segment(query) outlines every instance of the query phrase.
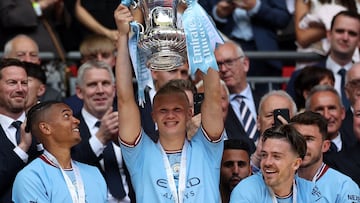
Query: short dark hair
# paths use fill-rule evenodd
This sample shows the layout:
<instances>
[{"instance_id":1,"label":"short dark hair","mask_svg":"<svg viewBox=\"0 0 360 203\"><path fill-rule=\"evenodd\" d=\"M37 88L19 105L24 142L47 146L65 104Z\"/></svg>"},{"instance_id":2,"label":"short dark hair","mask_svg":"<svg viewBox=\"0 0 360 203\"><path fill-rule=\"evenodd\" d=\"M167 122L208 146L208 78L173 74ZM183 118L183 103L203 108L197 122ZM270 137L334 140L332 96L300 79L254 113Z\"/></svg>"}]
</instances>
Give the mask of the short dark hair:
<instances>
[{"instance_id":1,"label":"short dark hair","mask_svg":"<svg viewBox=\"0 0 360 203\"><path fill-rule=\"evenodd\" d=\"M334 82L335 80L334 76L332 71L328 69L316 66L307 66L301 70L299 74L296 78L294 82L295 96L295 101L297 105L298 109L304 108L305 106L305 99L303 95L303 91L307 90L307 91L311 92L310 91L314 86L318 85L321 81L322 80L327 77Z\"/></svg>"},{"instance_id":2,"label":"short dark hair","mask_svg":"<svg viewBox=\"0 0 360 203\"><path fill-rule=\"evenodd\" d=\"M353 18L359 21L360 24L360 16L357 12L348 10L343 10L345 11L341 11L338 13L332 18L330 30L333 30L333 27L336 20L339 16L344 16L348 17Z\"/></svg>"},{"instance_id":3,"label":"short dark hair","mask_svg":"<svg viewBox=\"0 0 360 203\"><path fill-rule=\"evenodd\" d=\"M25 71L25 64L19 60L14 58L5 58L0 60L0 80L2 77L1 70L7 67L11 66L15 66L24 68Z\"/></svg>"},{"instance_id":4,"label":"short dark hair","mask_svg":"<svg viewBox=\"0 0 360 203\"><path fill-rule=\"evenodd\" d=\"M43 115L44 111L45 111L55 104L63 103L64 102L56 101L44 101L46 102L41 102L31 107L27 113L27 118L25 130L27 132L31 132L32 135L37 136L38 129L35 129L36 124L40 121L40 115Z\"/></svg>"},{"instance_id":5,"label":"short dark hair","mask_svg":"<svg viewBox=\"0 0 360 203\"><path fill-rule=\"evenodd\" d=\"M263 133L262 140L264 142L268 139L272 138L273 139L282 139L287 141L290 145L292 150L299 155L299 156L302 160L304 158L306 154L307 146L305 138L292 126L288 124L284 124L286 125L281 125L277 127L273 127L268 129Z\"/></svg>"},{"instance_id":6,"label":"short dark hair","mask_svg":"<svg viewBox=\"0 0 360 203\"><path fill-rule=\"evenodd\" d=\"M320 114L316 112L309 111L305 111L305 112L299 114L290 119L290 124L292 125L296 124L309 125L315 125L318 127L324 141L330 139L328 135L327 126L327 120Z\"/></svg>"},{"instance_id":7,"label":"short dark hair","mask_svg":"<svg viewBox=\"0 0 360 203\"><path fill-rule=\"evenodd\" d=\"M250 157L251 153L249 144L243 140L239 139L227 139L229 140L224 140L224 151L229 149L242 150L246 151L249 157Z\"/></svg>"},{"instance_id":8,"label":"short dark hair","mask_svg":"<svg viewBox=\"0 0 360 203\"><path fill-rule=\"evenodd\" d=\"M28 77L32 77L38 79L42 84L46 84L46 76L45 72L41 66L41 65L33 63L26 62L22 62L26 65L25 66Z\"/></svg>"}]
</instances>

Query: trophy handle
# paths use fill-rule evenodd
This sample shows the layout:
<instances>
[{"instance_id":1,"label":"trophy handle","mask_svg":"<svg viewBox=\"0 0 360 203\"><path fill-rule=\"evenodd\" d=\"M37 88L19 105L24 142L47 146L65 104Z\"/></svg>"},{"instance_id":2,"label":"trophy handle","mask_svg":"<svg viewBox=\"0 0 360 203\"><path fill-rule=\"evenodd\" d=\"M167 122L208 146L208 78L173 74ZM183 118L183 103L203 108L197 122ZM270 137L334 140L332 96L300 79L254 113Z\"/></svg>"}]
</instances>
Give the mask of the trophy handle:
<instances>
[{"instance_id":1,"label":"trophy handle","mask_svg":"<svg viewBox=\"0 0 360 203\"><path fill-rule=\"evenodd\" d=\"M139 3L137 1L133 1L131 5L133 9L136 9L138 7Z\"/></svg>"},{"instance_id":2,"label":"trophy handle","mask_svg":"<svg viewBox=\"0 0 360 203\"><path fill-rule=\"evenodd\" d=\"M135 21L136 23L140 28L140 29L139 33L143 35L145 30L144 31L144 26L142 24Z\"/></svg>"}]
</instances>

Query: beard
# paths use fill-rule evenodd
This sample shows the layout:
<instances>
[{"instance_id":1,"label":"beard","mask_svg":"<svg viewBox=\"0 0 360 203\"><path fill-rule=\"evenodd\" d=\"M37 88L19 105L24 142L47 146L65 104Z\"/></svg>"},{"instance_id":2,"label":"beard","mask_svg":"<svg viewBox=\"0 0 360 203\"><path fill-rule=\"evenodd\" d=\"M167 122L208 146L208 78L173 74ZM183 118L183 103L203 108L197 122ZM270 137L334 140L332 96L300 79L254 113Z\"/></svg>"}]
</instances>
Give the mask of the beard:
<instances>
[{"instance_id":1,"label":"beard","mask_svg":"<svg viewBox=\"0 0 360 203\"><path fill-rule=\"evenodd\" d=\"M322 157L321 154L319 154L316 156L309 157L307 158L312 158L309 160L304 159L300 167L301 168L306 168L316 163L320 160L321 160ZM308 157L306 155L305 158L306 158Z\"/></svg>"}]
</instances>

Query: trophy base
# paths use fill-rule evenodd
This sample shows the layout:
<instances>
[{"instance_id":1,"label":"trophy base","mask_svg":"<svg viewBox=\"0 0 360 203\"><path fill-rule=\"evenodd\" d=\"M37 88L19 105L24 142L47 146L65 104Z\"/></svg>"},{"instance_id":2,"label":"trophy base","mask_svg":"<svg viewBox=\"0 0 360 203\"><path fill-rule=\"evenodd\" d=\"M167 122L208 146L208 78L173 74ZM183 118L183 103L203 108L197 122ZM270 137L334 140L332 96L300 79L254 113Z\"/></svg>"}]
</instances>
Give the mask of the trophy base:
<instances>
[{"instance_id":1,"label":"trophy base","mask_svg":"<svg viewBox=\"0 0 360 203\"><path fill-rule=\"evenodd\" d=\"M154 70L167 71L176 69L176 67L181 66L186 61L184 57L185 50L186 46L185 35L183 30L169 27L156 27L145 32L145 34L141 35L139 41L138 46L142 49L147 53L151 53L148 59L147 64L150 69Z\"/></svg>"},{"instance_id":2,"label":"trophy base","mask_svg":"<svg viewBox=\"0 0 360 203\"><path fill-rule=\"evenodd\" d=\"M170 51L166 50L168 51L157 52L150 55L148 60L147 62L148 66L147 67L152 70L159 71L170 71L175 69L180 66L184 64L184 56L181 55L177 52Z\"/></svg>"}]
</instances>

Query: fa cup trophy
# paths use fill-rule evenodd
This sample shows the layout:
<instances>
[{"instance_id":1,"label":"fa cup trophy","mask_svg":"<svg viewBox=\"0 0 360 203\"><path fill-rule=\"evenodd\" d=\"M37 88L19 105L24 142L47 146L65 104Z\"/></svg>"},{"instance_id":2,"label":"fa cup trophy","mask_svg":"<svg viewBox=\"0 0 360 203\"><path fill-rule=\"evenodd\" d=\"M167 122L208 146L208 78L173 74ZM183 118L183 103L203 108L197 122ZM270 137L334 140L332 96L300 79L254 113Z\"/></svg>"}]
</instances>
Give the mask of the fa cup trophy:
<instances>
[{"instance_id":1,"label":"fa cup trophy","mask_svg":"<svg viewBox=\"0 0 360 203\"><path fill-rule=\"evenodd\" d=\"M177 7L180 0L140 0L139 5L143 13L145 24L145 28L141 25L141 29L138 44L139 48L148 54L147 66L151 69L167 71L172 70L184 63L186 56L186 44L185 35L183 29L179 29L177 26Z\"/></svg>"}]
</instances>

